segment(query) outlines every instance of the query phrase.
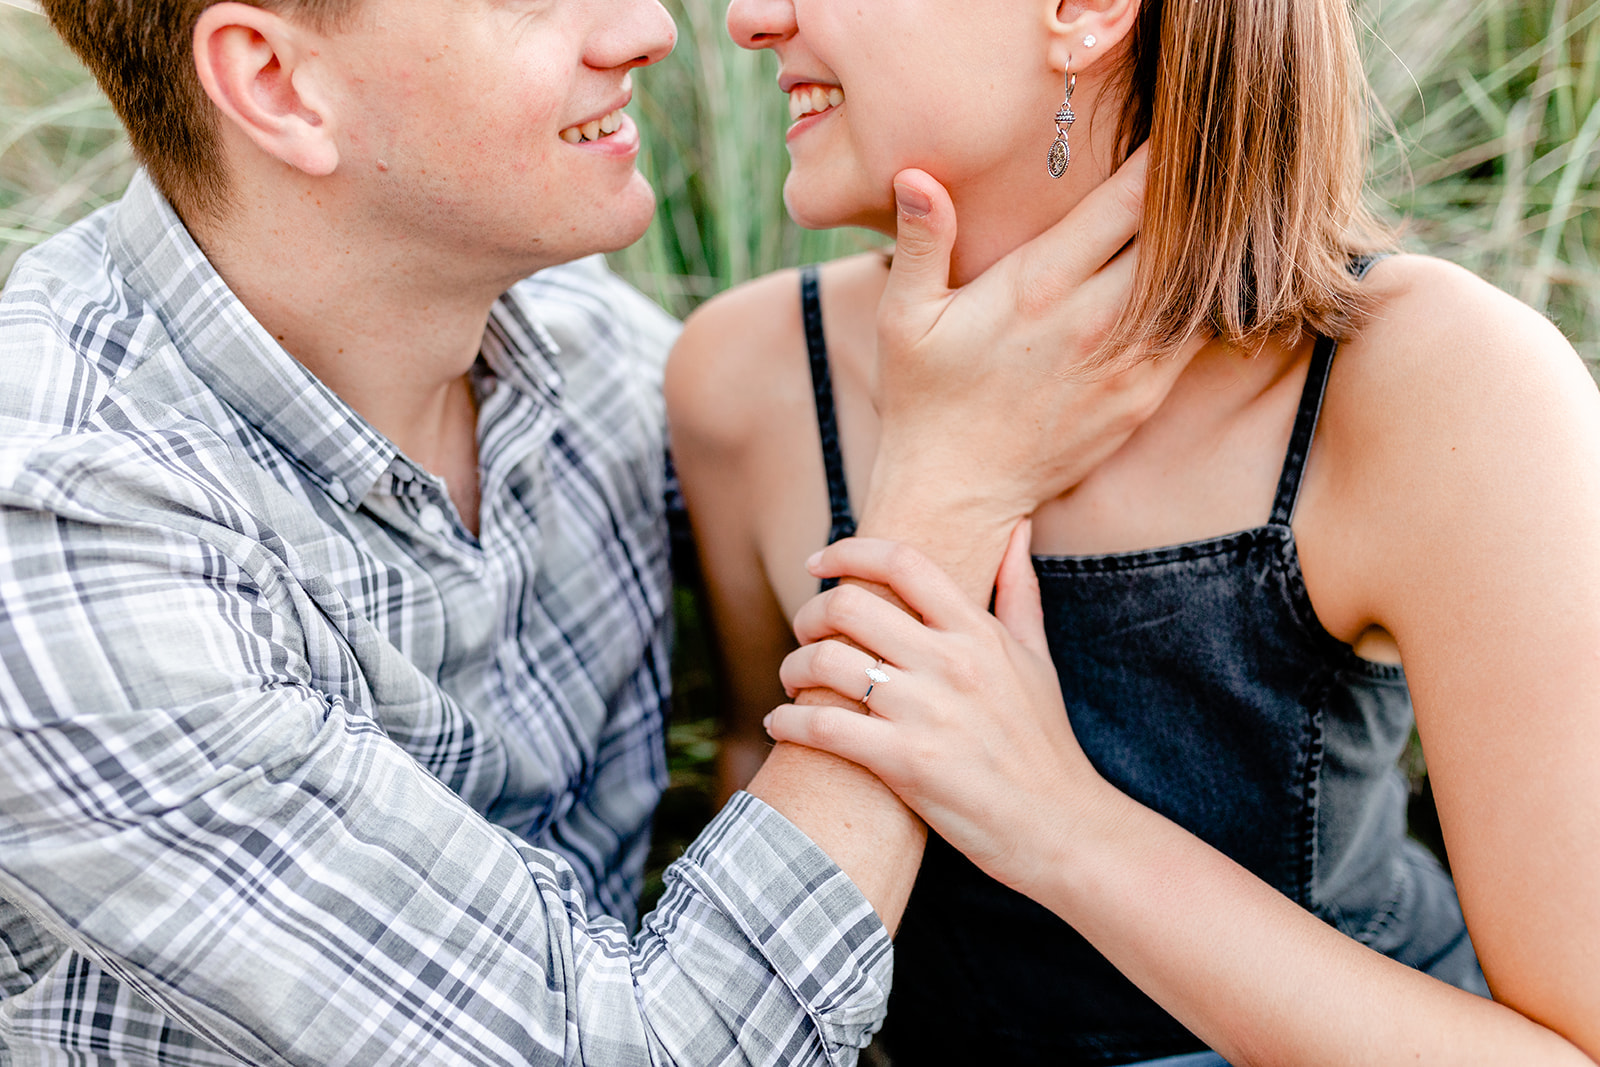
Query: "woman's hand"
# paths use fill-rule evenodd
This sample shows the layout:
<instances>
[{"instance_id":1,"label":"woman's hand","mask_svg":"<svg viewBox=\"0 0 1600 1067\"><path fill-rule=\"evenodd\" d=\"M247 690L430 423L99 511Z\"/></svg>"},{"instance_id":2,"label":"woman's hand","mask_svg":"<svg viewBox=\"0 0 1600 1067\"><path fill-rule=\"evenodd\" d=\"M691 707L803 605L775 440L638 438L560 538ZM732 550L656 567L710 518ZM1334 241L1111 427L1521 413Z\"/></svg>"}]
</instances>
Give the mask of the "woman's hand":
<instances>
[{"instance_id":1,"label":"woman's hand","mask_svg":"<svg viewBox=\"0 0 1600 1067\"><path fill-rule=\"evenodd\" d=\"M772 737L831 752L870 769L934 828L993 878L1025 892L1062 861L1066 831L1112 790L1091 767L1072 733L1043 631L1038 587L1028 550L1029 522L1014 530L1001 566L994 617L975 605L942 571L914 549L893 542L860 538L838 542L813 558L811 572L821 578L848 575L888 585L921 617L921 622L866 590L842 585L813 599L796 615L796 632L803 645L783 663L781 677L788 693L822 687L852 695L870 690L867 715L832 706L781 705L765 720ZM846 636L861 648L824 638ZM867 669L880 671L886 680L873 682Z\"/></svg>"}]
</instances>

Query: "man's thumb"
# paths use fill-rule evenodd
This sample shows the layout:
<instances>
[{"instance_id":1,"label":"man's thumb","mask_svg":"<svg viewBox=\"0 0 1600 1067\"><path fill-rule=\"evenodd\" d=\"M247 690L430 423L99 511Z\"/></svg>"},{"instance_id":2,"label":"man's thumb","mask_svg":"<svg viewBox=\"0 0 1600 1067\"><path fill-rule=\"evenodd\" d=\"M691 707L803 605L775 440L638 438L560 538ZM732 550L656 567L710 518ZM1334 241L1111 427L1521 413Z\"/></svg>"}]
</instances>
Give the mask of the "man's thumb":
<instances>
[{"instance_id":1,"label":"man's thumb","mask_svg":"<svg viewBox=\"0 0 1600 1067\"><path fill-rule=\"evenodd\" d=\"M943 187L929 175L919 169L899 172L894 181L897 210L896 246L885 301L913 306L947 296L950 260L956 232L956 220L952 202Z\"/></svg>"}]
</instances>

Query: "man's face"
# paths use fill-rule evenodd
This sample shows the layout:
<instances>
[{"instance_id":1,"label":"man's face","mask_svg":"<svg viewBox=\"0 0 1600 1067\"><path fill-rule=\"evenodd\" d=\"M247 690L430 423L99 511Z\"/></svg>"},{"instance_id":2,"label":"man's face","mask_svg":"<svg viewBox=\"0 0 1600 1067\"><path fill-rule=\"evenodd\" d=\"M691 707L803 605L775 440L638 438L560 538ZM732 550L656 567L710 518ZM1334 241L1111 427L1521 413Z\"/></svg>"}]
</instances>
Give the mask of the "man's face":
<instances>
[{"instance_id":1,"label":"man's face","mask_svg":"<svg viewBox=\"0 0 1600 1067\"><path fill-rule=\"evenodd\" d=\"M639 238L654 213L653 192L634 166L640 141L633 120L617 114L631 97L631 70L664 59L676 41L672 21L656 0L363 0L362 8L346 28L323 40L338 99L339 170L362 238L393 243L408 259L395 266L516 278L545 265L624 246Z\"/></svg>"}]
</instances>

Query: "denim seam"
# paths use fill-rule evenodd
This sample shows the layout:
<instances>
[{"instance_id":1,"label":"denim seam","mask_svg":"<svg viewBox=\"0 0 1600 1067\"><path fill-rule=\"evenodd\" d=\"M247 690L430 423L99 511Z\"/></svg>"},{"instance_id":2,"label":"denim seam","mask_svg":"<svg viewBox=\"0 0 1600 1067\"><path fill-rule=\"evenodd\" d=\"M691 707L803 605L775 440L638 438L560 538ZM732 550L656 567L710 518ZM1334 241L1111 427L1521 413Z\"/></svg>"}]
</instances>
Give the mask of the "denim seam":
<instances>
[{"instance_id":1,"label":"denim seam","mask_svg":"<svg viewBox=\"0 0 1600 1067\"><path fill-rule=\"evenodd\" d=\"M1320 798L1320 781L1324 758L1323 714L1331 686L1332 673L1318 672L1303 695L1301 705L1304 713L1301 764L1301 782L1302 798L1295 844L1296 851L1295 900L1305 909L1314 910L1313 889L1316 870L1317 848L1317 820Z\"/></svg>"},{"instance_id":2,"label":"denim seam","mask_svg":"<svg viewBox=\"0 0 1600 1067\"><path fill-rule=\"evenodd\" d=\"M1398 914L1400 905L1409 889L1412 879L1408 868L1404 862L1395 864L1395 871L1385 905L1379 908L1361 929L1351 935L1362 944L1369 945L1392 926Z\"/></svg>"},{"instance_id":3,"label":"denim seam","mask_svg":"<svg viewBox=\"0 0 1600 1067\"><path fill-rule=\"evenodd\" d=\"M1091 574L1114 573L1193 561L1258 547L1285 540L1289 528L1266 525L1207 539L1170 546L1123 553L1081 556L1034 556L1035 562L1045 573L1072 574Z\"/></svg>"},{"instance_id":4,"label":"denim seam","mask_svg":"<svg viewBox=\"0 0 1600 1067\"><path fill-rule=\"evenodd\" d=\"M1285 593L1291 615L1305 638L1310 641L1314 649L1336 668L1348 671L1372 682L1406 684L1402 665L1377 662L1358 655L1352 647L1327 631L1312 605L1299 561L1297 544L1290 530L1281 551L1274 554L1273 564L1282 574L1285 581Z\"/></svg>"},{"instance_id":5,"label":"denim seam","mask_svg":"<svg viewBox=\"0 0 1600 1067\"><path fill-rule=\"evenodd\" d=\"M1404 684L1404 672L1402 666L1373 661L1357 655L1353 648L1328 632L1316 614L1305 586L1292 526L1270 523L1218 537L1169 546L1132 552L1082 556L1035 555L1034 562L1041 575L1112 574L1189 562L1244 550L1271 549L1272 565L1286 577L1289 609L1300 630L1321 656L1369 681Z\"/></svg>"}]
</instances>

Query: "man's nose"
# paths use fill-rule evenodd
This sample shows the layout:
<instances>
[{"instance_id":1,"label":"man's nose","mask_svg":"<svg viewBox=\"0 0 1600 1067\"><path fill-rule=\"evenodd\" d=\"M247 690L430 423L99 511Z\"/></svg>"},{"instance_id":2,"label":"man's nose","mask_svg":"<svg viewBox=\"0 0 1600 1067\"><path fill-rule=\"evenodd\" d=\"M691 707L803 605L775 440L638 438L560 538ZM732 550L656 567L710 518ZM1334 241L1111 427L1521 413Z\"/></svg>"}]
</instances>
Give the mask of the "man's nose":
<instances>
[{"instance_id":1,"label":"man's nose","mask_svg":"<svg viewBox=\"0 0 1600 1067\"><path fill-rule=\"evenodd\" d=\"M621 13L612 8L605 20L611 32L602 33L590 51L589 64L600 69L643 67L659 62L670 54L676 44L677 30L671 16L657 0L632 0Z\"/></svg>"}]
</instances>

